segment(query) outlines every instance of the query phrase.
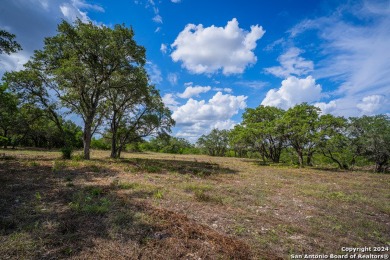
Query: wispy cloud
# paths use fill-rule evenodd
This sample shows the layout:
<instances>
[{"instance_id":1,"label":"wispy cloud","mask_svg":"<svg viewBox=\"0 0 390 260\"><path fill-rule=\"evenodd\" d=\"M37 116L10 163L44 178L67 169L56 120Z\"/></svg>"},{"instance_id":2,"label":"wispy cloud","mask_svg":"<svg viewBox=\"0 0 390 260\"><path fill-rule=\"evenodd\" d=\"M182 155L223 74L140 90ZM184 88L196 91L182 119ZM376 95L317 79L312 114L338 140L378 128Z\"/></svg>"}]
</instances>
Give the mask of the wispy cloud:
<instances>
[{"instance_id":1,"label":"wispy cloud","mask_svg":"<svg viewBox=\"0 0 390 260\"><path fill-rule=\"evenodd\" d=\"M317 32L318 36L322 43L319 47L321 57L316 63L316 67L312 75L317 79L326 79L340 85L332 94L337 97L338 102L336 102L340 109L345 109L355 114L359 113L358 103L363 101L366 97L380 95L378 96L389 97L390 93L390 53L389 49L390 43L390 3L387 1L364 1L349 7L342 6L333 15L314 19L306 19L295 26L289 31L291 40L298 39L307 32L313 30ZM384 98L380 106L373 106L376 110L370 113L378 113L389 112L390 103L389 98ZM340 100L344 101L349 100L349 102L340 102ZM352 16L354 20L350 20Z\"/></svg>"},{"instance_id":2,"label":"wispy cloud","mask_svg":"<svg viewBox=\"0 0 390 260\"><path fill-rule=\"evenodd\" d=\"M306 75L313 71L314 66L312 61L307 60L300 56L303 52L303 51L295 47L290 48L283 54L278 57L278 61L280 62L280 66L269 67L265 69L266 72L275 76L284 78L293 75L297 76Z\"/></svg>"}]
</instances>

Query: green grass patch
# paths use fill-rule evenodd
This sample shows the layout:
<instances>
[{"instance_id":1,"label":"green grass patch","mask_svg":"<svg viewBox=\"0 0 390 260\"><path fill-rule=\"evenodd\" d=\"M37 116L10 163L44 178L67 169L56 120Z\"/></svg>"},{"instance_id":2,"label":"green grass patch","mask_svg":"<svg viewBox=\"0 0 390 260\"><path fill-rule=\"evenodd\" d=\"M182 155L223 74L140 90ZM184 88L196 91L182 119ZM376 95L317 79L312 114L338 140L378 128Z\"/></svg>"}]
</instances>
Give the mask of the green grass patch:
<instances>
[{"instance_id":1,"label":"green grass patch","mask_svg":"<svg viewBox=\"0 0 390 260\"><path fill-rule=\"evenodd\" d=\"M153 196L155 199L162 199L164 196L164 192L162 190L158 189L154 191Z\"/></svg>"},{"instance_id":2,"label":"green grass patch","mask_svg":"<svg viewBox=\"0 0 390 260\"><path fill-rule=\"evenodd\" d=\"M65 161L59 160L55 160L54 162L53 160L52 168L52 172L54 173L58 173L62 171L66 168L67 164Z\"/></svg>"},{"instance_id":3,"label":"green grass patch","mask_svg":"<svg viewBox=\"0 0 390 260\"><path fill-rule=\"evenodd\" d=\"M117 184L118 188L127 190L128 189L135 189L141 186L140 185L139 183L121 182L120 182Z\"/></svg>"},{"instance_id":4,"label":"green grass patch","mask_svg":"<svg viewBox=\"0 0 390 260\"><path fill-rule=\"evenodd\" d=\"M184 191L187 192L191 192L202 191L204 192L212 190L212 189L211 185L199 184L192 183L184 186Z\"/></svg>"},{"instance_id":5,"label":"green grass patch","mask_svg":"<svg viewBox=\"0 0 390 260\"><path fill-rule=\"evenodd\" d=\"M80 191L74 194L72 200L69 204L70 208L78 212L88 214L104 214L108 212L110 208L111 203L109 199L103 195L103 190L98 187L90 187L82 191Z\"/></svg>"}]
</instances>

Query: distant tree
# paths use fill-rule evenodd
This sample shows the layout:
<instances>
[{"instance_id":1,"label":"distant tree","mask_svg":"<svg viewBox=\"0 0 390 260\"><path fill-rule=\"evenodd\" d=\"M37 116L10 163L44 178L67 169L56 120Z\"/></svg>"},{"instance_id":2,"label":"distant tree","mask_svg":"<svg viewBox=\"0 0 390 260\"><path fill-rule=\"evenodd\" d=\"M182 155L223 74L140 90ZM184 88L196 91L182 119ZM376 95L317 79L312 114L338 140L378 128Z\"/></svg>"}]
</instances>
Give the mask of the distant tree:
<instances>
[{"instance_id":1,"label":"distant tree","mask_svg":"<svg viewBox=\"0 0 390 260\"><path fill-rule=\"evenodd\" d=\"M1 129L0 136L0 142L6 149L11 140L10 134L14 131L16 126L18 122L18 101L17 96L7 91L7 84L2 84L4 85L0 85L0 131Z\"/></svg>"},{"instance_id":2,"label":"distant tree","mask_svg":"<svg viewBox=\"0 0 390 260\"><path fill-rule=\"evenodd\" d=\"M234 127L234 129L230 130L229 133L229 145L233 150L236 157L243 157L247 156L248 151L250 151L252 147L252 140L250 140L250 136L246 133L246 128L240 124Z\"/></svg>"},{"instance_id":3,"label":"distant tree","mask_svg":"<svg viewBox=\"0 0 390 260\"><path fill-rule=\"evenodd\" d=\"M15 35L8 32L4 30L0 30L0 54L7 53L5 54L10 54L18 51L22 49L19 43L14 40L15 39Z\"/></svg>"},{"instance_id":4,"label":"distant tree","mask_svg":"<svg viewBox=\"0 0 390 260\"><path fill-rule=\"evenodd\" d=\"M304 167L304 155L307 154L307 164L310 165L312 164L312 157L315 151L316 146L318 142L319 113L320 109L314 106L310 105L306 103L302 103L291 108L287 110L282 119L284 126L286 130L286 135L289 145L294 149L297 154L300 167Z\"/></svg>"},{"instance_id":5,"label":"distant tree","mask_svg":"<svg viewBox=\"0 0 390 260\"><path fill-rule=\"evenodd\" d=\"M198 139L197 144L197 145L205 150L209 155L214 156L224 156L228 148L229 142L229 134L228 130L222 130L214 129L207 135L203 135Z\"/></svg>"},{"instance_id":6,"label":"distant tree","mask_svg":"<svg viewBox=\"0 0 390 260\"><path fill-rule=\"evenodd\" d=\"M164 153L181 154L182 154L195 151L194 150L194 146L184 138L171 137L170 136L169 141L160 151Z\"/></svg>"},{"instance_id":7,"label":"distant tree","mask_svg":"<svg viewBox=\"0 0 390 260\"><path fill-rule=\"evenodd\" d=\"M382 172L386 170L389 164L390 154L390 120L389 116L385 115L378 115L374 116L365 116L358 118L350 118L350 127L349 129L352 140L352 144L356 147L357 153L363 155L371 161L375 163L375 170L378 172Z\"/></svg>"},{"instance_id":8,"label":"distant tree","mask_svg":"<svg viewBox=\"0 0 390 260\"><path fill-rule=\"evenodd\" d=\"M189 142L183 138L181 138L170 136L165 134L161 134L161 135L152 138L148 141L141 144L141 147L143 150L157 152L177 154L182 154L191 152L195 150L193 145Z\"/></svg>"},{"instance_id":9,"label":"distant tree","mask_svg":"<svg viewBox=\"0 0 390 260\"><path fill-rule=\"evenodd\" d=\"M285 125L282 122L285 111L276 107L264 106L260 106L254 109L248 108L243 115L242 125L244 129L243 133L249 145L262 155L263 160L268 159L275 163L279 162L281 153L286 143Z\"/></svg>"},{"instance_id":10,"label":"distant tree","mask_svg":"<svg viewBox=\"0 0 390 260\"><path fill-rule=\"evenodd\" d=\"M3 80L8 84L9 88L12 92L17 94L19 101L23 104L29 104L33 106L26 106L28 107L35 107L44 111L47 117L54 122L63 136L65 135L64 131L62 128L62 121L59 102L50 92L53 83L43 71L36 69L34 64L31 61L25 64L25 69L20 71L6 72L3 77Z\"/></svg>"},{"instance_id":11,"label":"distant tree","mask_svg":"<svg viewBox=\"0 0 390 260\"><path fill-rule=\"evenodd\" d=\"M348 169L354 165L357 154L348 135L348 123L346 119L342 117L336 117L330 114L326 114L321 116L319 122L319 140L318 147L324 157L331 159L335 163L337 164L340 169Z\"/></svg>"}]
</instances>

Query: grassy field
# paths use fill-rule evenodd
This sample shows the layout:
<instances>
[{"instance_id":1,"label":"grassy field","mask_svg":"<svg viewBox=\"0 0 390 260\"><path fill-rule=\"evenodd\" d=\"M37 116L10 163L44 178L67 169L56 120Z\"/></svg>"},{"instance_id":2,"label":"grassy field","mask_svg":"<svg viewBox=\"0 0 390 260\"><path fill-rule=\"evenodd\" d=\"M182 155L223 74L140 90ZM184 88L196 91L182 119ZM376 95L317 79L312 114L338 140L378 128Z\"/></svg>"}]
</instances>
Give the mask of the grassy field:
<instances>
[{"instance_id":1,"label":"grassy field","mask_svg":"<svg viewBox=\"0 0 390 260\"><path fill-rule=\"evenodd\" d=\"M51 259L55 258L96 259L289 259L290 254L343 254L341 247L390 246L390 175L365 172L346 172L308 168L302 169L259 165L255 160L189 155L173 155L148 153L124 154L122 159L116 160L108 159L108 152L93 151L91 161L73 160L61 160L58 152L10 150L0 150L0 259Z\"/></svg>"}]
</instances>

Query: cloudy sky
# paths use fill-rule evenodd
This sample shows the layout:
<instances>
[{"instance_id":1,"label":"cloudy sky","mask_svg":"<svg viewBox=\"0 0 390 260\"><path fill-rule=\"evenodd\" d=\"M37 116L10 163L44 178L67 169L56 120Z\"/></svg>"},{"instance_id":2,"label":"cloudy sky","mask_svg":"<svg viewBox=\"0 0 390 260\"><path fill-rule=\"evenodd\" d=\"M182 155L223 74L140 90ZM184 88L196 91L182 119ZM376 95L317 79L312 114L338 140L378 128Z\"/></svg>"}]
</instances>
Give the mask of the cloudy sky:
<instances>
[{"instance_id":1,"label":"cloudy sky","mask_svg":"<svg viewBox=\"0 0 390 260\"><path fill-rule=\"evenodd\" d=\"M120 23L134 28L136 41L147 49L147 69L151 80L160 90L164 101L173 112L173 117L177 123L173 134L194 141L202 134L207 133L213 128L228 129L240 122L242 113L249 107L254 108L261 104L275 106L285 109L302 102L307 102L321 108L323 112L349 117L390 112L390 0L385 1L287 0L261 1L245 0L236 1L216 0L99 0L95 1L81 0L2 0L0 7L0 27L16 35L23 48L21 52L8 56L0 56L0 76L6 71L21 69L34 50L42 48L44 38L55 34L57 25L62 19L73 21L78 17L83 20L110 26Z\"/></svg>"}]
</instances>

